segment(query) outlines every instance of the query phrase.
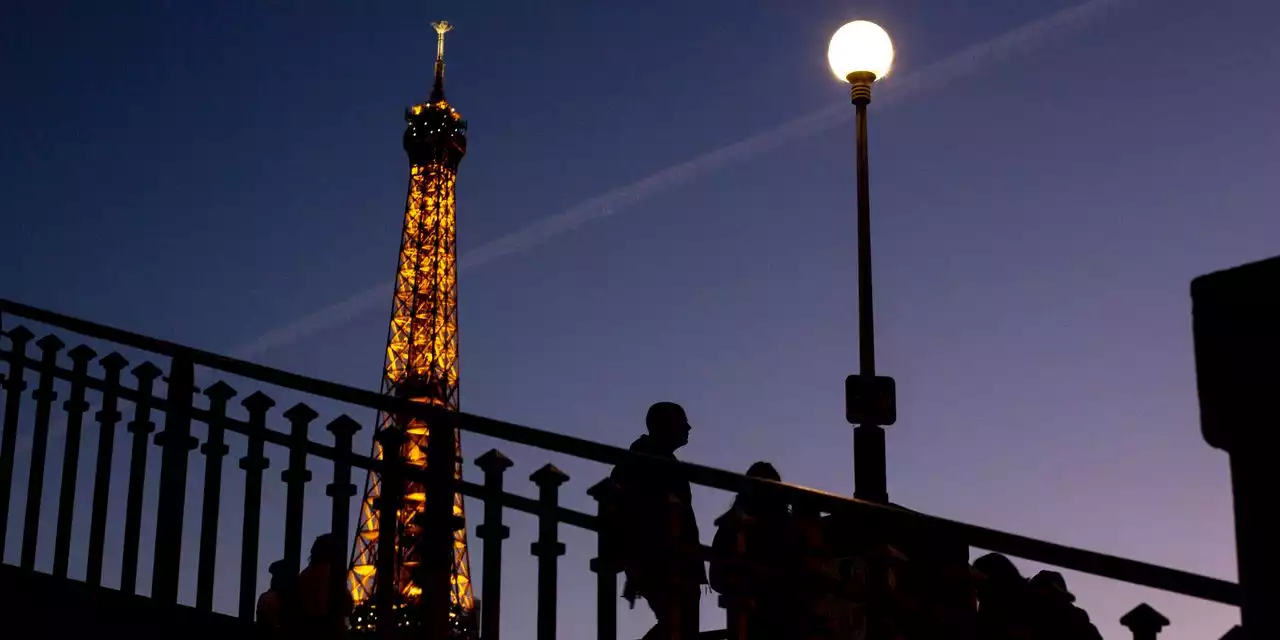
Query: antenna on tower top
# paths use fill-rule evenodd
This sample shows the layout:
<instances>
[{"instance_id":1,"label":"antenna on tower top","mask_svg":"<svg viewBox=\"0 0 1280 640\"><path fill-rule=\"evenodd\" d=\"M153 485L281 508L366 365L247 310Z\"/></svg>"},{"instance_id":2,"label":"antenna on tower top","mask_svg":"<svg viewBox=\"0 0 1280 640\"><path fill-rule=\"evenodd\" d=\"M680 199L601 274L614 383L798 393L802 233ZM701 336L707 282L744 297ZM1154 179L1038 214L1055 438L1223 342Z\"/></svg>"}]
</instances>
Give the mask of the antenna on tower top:
<instances>
[{"instance_id":1,"label":"antenna on tower top","mask_svg":"<svg viewBox=\"0 0 1280 640\"><path fill-rule=\"evenodd\" d=\"M435 74L433 88L430 99L431 103L444 100L444 90L443 86L444 74L444 42L445 34L453 29L453 25L446 21L439 21L431 23L437 34L437 51L434 70Z\"/></svg>"}]
</instances>

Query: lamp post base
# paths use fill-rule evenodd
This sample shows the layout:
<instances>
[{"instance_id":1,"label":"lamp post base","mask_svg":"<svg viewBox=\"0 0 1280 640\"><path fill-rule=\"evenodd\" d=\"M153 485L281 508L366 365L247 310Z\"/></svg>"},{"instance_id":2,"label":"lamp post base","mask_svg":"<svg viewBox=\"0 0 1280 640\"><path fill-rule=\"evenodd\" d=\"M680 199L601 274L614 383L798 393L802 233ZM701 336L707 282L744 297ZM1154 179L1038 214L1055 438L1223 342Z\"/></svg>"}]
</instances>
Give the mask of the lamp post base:
<instances>
[{"instance_id":1,"label":"lamp post base","mask_svg":"<svg viewBox=\"0 0 1280 640\"><path fill-rule=\"evenodd\" d=\"M885 430L880 426L872 424L864 424L854 428L855 498L883 504L888 502L887 487Z\"/></svg>"}]
</instances>

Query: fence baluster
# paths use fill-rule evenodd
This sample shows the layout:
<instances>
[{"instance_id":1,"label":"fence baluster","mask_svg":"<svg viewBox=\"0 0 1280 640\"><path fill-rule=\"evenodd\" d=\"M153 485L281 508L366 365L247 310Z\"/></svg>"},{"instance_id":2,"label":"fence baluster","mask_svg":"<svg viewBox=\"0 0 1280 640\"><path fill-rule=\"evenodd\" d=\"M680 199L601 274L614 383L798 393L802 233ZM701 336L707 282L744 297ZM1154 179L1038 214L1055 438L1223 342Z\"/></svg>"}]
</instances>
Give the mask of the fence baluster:
<instances>
[{"instance_id":1,"label":"fence baluster","mask_svg":"<svg viewBox=\"0 0 1280 640\"><path fill-rule=\"evenodd\" d=\"M559 506L558 499L559 487L570 478L566 474L551 464L547 464L529 477L539 488L539 502L544 511L538 515L539 529L539 539L530 545L533 555L538 558L538 590L536 634L537 640L555 640L556 631L558 558L565 554L565 545L558 541L558 519L554 511Z\"/></svg>"},{"instance_id":2,"label":"fence baluster","mask_svg":"<svg viewBox=\"0 0 1280 640\"><path fill-rule=\"evenodd\" d=\"M726 593L719 596L719 604L726 612L727 640L746 640L749 608L754 605L744 594L746 568L738 564L733 571L737 588L734 593ZM733 519L720 525L732 527L736 533L733 543L733 557L716 559L723 562L743 563L745 559L745 538L744 517L740 511L734 509L728 517Z\"/></svg>"},{"instance_id":3,"label":"fence baluster","mask_svg":"<svg viewBox=\"0 0 1280 640\"><path fill-rule=\"evenodd\" d=\"M695 626L687 618L691 613L685 605L685 599L680 597L667 598L667 616L672 626L672 640L696 640L696 638L690 638L683 632L686 628ZM668 529L668 539L678 541L685 540L683 533L684 529L683 505L674 494L668 494L664 508L664 516ZM675 557L680 559L681 564L686 561L684 554L700 552L700 549L681 544L675 550ZM689 587L684 582L686 575L680 575L674 587L678 589ZM876 636L868 635L866 640L884 640ZM699 611L693 610L692 615L699 615Z\"/></svg>"},{"instance_id":4,"label":"fence baluster","mask_svg":"<svg viewBox=\"0 0 1280 640\"><path fill-rule=\"evenodd\" d=\"M297 574L301 566L302 540L302 524L304 512L305 484L311 480L311 472L306 469L306 448L309 423L317 417L318 413L304 403L298 403L286 410L283 415L291 424L288 466L281 474L281 479L286 485L286 499L284 545L285 562L293 574Z\"/></svg>"},{"instance_id":5,"label":"fence baluster","mask_svg":"<svg viewBox=\"0 0 1280 640\"><path fill-rule=\"evenodd\" d=\"M82 344L70 350L67 355L73 360L69 399L63 405L67 417L61 478L52 575L59 578L65 578L68 570L80 452L81 439L84 413L90 408L85 399L86 391L85 386L88 364L97 355L92 349Z\"/></svg>"},{"instance_id":6,"label":"fence baluster","mask_svg":"<svg viewBox=\"0 0 1280 640\"><path fill-rule=\"evenodd\" d=\"M39 367L38 385L32 396L37 402L25 511L24 531L21 551L20 566L29 570L34 568L38 539L46 457L51 405L57 395L53 388L57 353L66 345L55 336L50 333L35 343L42 351Z\"/></svg>"},{"instance_id":7,"label":"fence baluster","mask_svg":"<svg viewBox=\"0 0 1280 640\"><path fill-rule=\"evenodd\" d=\"M1160 631L1171 622L1147 603L1142 603L1120 618L1120 623L1131 631L1134 640L1155 640Z\"/></svg>"},{"instance_id":8,"label":"fence baluster","mask_svg":"<svg viewBox=\"0 0 1280 640\"><path fill-rule=\"evenodd\" d=\"M333 480L326 488L326 493L331 499L332 504L330 532L340 544L347 544L349 537L349 522L351 511L351 501L358 489L351 481L352 468L351 461L353 435L361 429L360 423L344 414L330 422L326 428L334 436ZM344 594L346 590L346 573L334 570L330 574L330 614L336 615L339 604L345 600Z\"/></svg>"},{"instance_id":9,"label":"fence baluster","mask_svg":"<svg viewBox=\"0 0 1280 640\"><path fill-rule=\"evenodd\" d=\"M167 404L164 427L154 438L155 444L161 447L160 485L158 492L151 597L164 605L176 603L180 571L182 536L189 454L199 443L191 434L191 411L194 391L194 364L186 356L174 356L167 381Z\"/></svg>"},{"instance_id":10,"label":"fence baluster","mask_svg":"<svg viewBox=\"0 0 1280 640\"><path fill-rule=\"evenodd\" d=\"M136 589L144 484L147 462L149 436L155 429L155 424L150 418L154 399L152 394L155 380L163 373L157 366L148 361L134 368L131 373L137 378L139 396L135 406L135 416L127 428L133 435L130 464L122 562L121 592L134 595Z\"/></svg>"},{"instance_id":11,"label":"fence baluster","mask_svg":"<svg viewBox=\"0 0 1280 640\"><path fill-rule=\"evenodd\" d=\"M478 458L475 463L483 472L486 495L484 499L483 523L477 527L476 532L483 544L482 602L480 631L485 640L500 640L501 582L501 565L503 541L509 537L509 528L503 524L503 506L500 499L503 491L503 476L513 463L497 449L492 449Z\"/></svg>"},{"instance_id":12,"label":"fence baluster","mask_svg":"<svg viewBox=\"0 0 1280 640\"><path fill-rule=\"evenodd\" d=\"M451 577L455 562L454 547L455 533L463 525L454 512L456 494L455 473L458 465L456 414L447 412L432 423L426 455L427 459L425 494L426 500L421 517L425 525L421 528L419 558L422 564L424 579L421 585L426 621L424 634L428 637L445 637L451 633L451 619L454 591Z\"/></svg>"},{"instance_id":13,"label":"fence baluster","mask_svg":"<svg viewBox=\"0 0 1280 640\"><path fill-rule=\"evenodd\" d=\"M127 362L118 352L112 352L99 361L105 373L102 400L102 407L95 415L99 428L98 448L96 457L86 576L86 583L92 586L99 586L101 582L107 512L116 427L122 416L118 409L118 401L121 373Z\"/></svg>"},{"instance_id":14,"label":"fence baluster","mask_svg":"<svg viewBox=\"0 0 1280 640\"><path fill-rule=\"evenodd\" d=\"M239 461L239 467L245 471L245 479L239 605L239 616L242 621L253 621L255 614L257 593L256 585L260 527L263 473L269 466L269 460L264 454L264 440L262 435L266 430L266 414L275 404L274 400L259 390L246 398L241 403L249 413L249 428L247 452Z\"/></svg>"},{"instance_id":15,"label":"fence baluster","mask_svg":"<svg viewBox=\"0 0 1280 640\"><path fill-rule=\"evenodd\" d=\"M7 332L10 344L8 370L7 375L0 385L5 389L5 404L3 422L3 431L0 437L0 488L0 528L0 560L4 557L7 536L13 471L22 393L27 387L24 377L27 344L34 338L34 333L20 325Z\"/></svg>"},{"instance_id":16,"label":"fence baluster","mask_svg":"<svg viewBox=\"0 0 1280 640\"><path fill-rule=\"evenodd\" d=\"M395 609L398 597L395 588L395 573L397 569L396 544L398 529L398 511L401 507L403 488L403 445L406 437L401 429L390 423L375 435L381 454L382 463L378 483L379 488L378 503L379 513L375 584L376 627L379 637L385 640L393 640L397 634L397 617Z\"/></svg>"},{"instance_id":17,"label":"fence baluster","mask_svg":"<svg viewBox=\"0 0 1280 640\"><path fill-rule=\"evenodd\" d=\"M588 489L588 495L596 500L599 528L597 532L597 557L590 560L590 570L596 574L597 588L597 640L617 640L617 604L618 596L616 559L618 548L611 525L617 521L617 498L620 488L610 477L605 479Z\"/></svg>"},{"instance_id":18,"label":"fence baluster","mask_svg":"<svg viewBox=\"0 0 1280 640\"><path fill-rule=\"evenodd\" d=\"M196 609L207 611L212 609L220 503L220 494L224 459L230 449L225 443L225 422L228 402L238 392L224 381L217 381L203 392L210 400L210 414L207 440L200 448L200 452L206 457L202 504L201 524L197 576Z\"/></svg>"}]
</instances>

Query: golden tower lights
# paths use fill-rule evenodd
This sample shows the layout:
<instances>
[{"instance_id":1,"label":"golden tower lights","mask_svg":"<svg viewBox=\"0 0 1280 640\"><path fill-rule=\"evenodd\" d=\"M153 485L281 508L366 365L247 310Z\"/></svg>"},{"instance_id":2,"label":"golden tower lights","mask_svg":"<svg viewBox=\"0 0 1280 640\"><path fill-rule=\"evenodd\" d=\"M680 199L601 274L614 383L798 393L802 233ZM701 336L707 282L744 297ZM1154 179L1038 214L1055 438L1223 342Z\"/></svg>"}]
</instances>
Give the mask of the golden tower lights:
<instances>
[{"instance_id":1,"label":"golden tower lights","mask_svg":"<svg viewBox=\"0 0 1280 640\"><path fill-rule=\"evenodd\" d=\"M428 101L407 108L403 145L410 161L410 174L382 385L383 393L457 410L459 406L457 313L457 276L455 222L455 188L457 168L466 151L466 123L444 97L444 34L453 28L448 22L435 22L433 26L438 36L433 88ZM357 606L374 601L378 547L389 542L396 545L397 570L394 582L401 602L413 606L423 592L413 573L419 561L413 542L420 532L416 518L423 510L427 495L422 483L404 482L396 535L385 539L379 530L381 483L377 474L368 474L348 583ZM425 468L432 425L402 416L379 414L375 433L394 427L405 434L402 458ZM454 611L467 617L474 609L465 525L454 533L451 585ZM462 477L459 439L455 436L455 477ZM464 517L462 494L454 494L453 516ZM375 441L373 456L382 459L382 446Z\"/></svg>"}]
</instances>

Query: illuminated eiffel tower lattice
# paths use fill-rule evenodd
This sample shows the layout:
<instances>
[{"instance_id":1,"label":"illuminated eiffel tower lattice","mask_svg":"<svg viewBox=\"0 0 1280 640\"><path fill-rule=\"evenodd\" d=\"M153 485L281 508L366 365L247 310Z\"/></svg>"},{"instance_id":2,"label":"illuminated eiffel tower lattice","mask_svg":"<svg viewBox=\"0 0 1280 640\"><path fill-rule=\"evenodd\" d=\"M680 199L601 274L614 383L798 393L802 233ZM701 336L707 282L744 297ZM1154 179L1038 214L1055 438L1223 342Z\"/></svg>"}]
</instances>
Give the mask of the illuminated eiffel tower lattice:
<instances>
[{"instance_id":1,"label":"illuminated eiffel tower lattice","mask_svg":"<svg viewBox=\"0 0 1280 640\"><path fill-rule=\"evenodd\" d=\"M455 189L457 170L466 150L466 123L444 95L444 36L452 27L446 22L433 23L438 38L432 91L428 100L406 109L407 127L402 141L410 163L409 181L382 386L383 393L457 410L459 406ZM419 560L412 541L418 536L419 518L427 499L425 487L419 482L404 483L396 532L379 532L381 484L379 474L368 474L348 582L356 607L374 602L379 545L392 544L397 546L396 599L411 609L419 600L423 590L414 577ZM378 416L377 431L395 428L406 434L401 456L412 464L425 466L433 427L423 421L385 413ZM452 599L455 615L470 618L475 610L471 584L466 529L463 525L454 533ZM454 516L464 518L463 498L460 493L453 497ZM455 450L455 476L461 477L461 449ZM380 460L384 453L375 440L373 455Z\"/></svg>"}]
</instances>

